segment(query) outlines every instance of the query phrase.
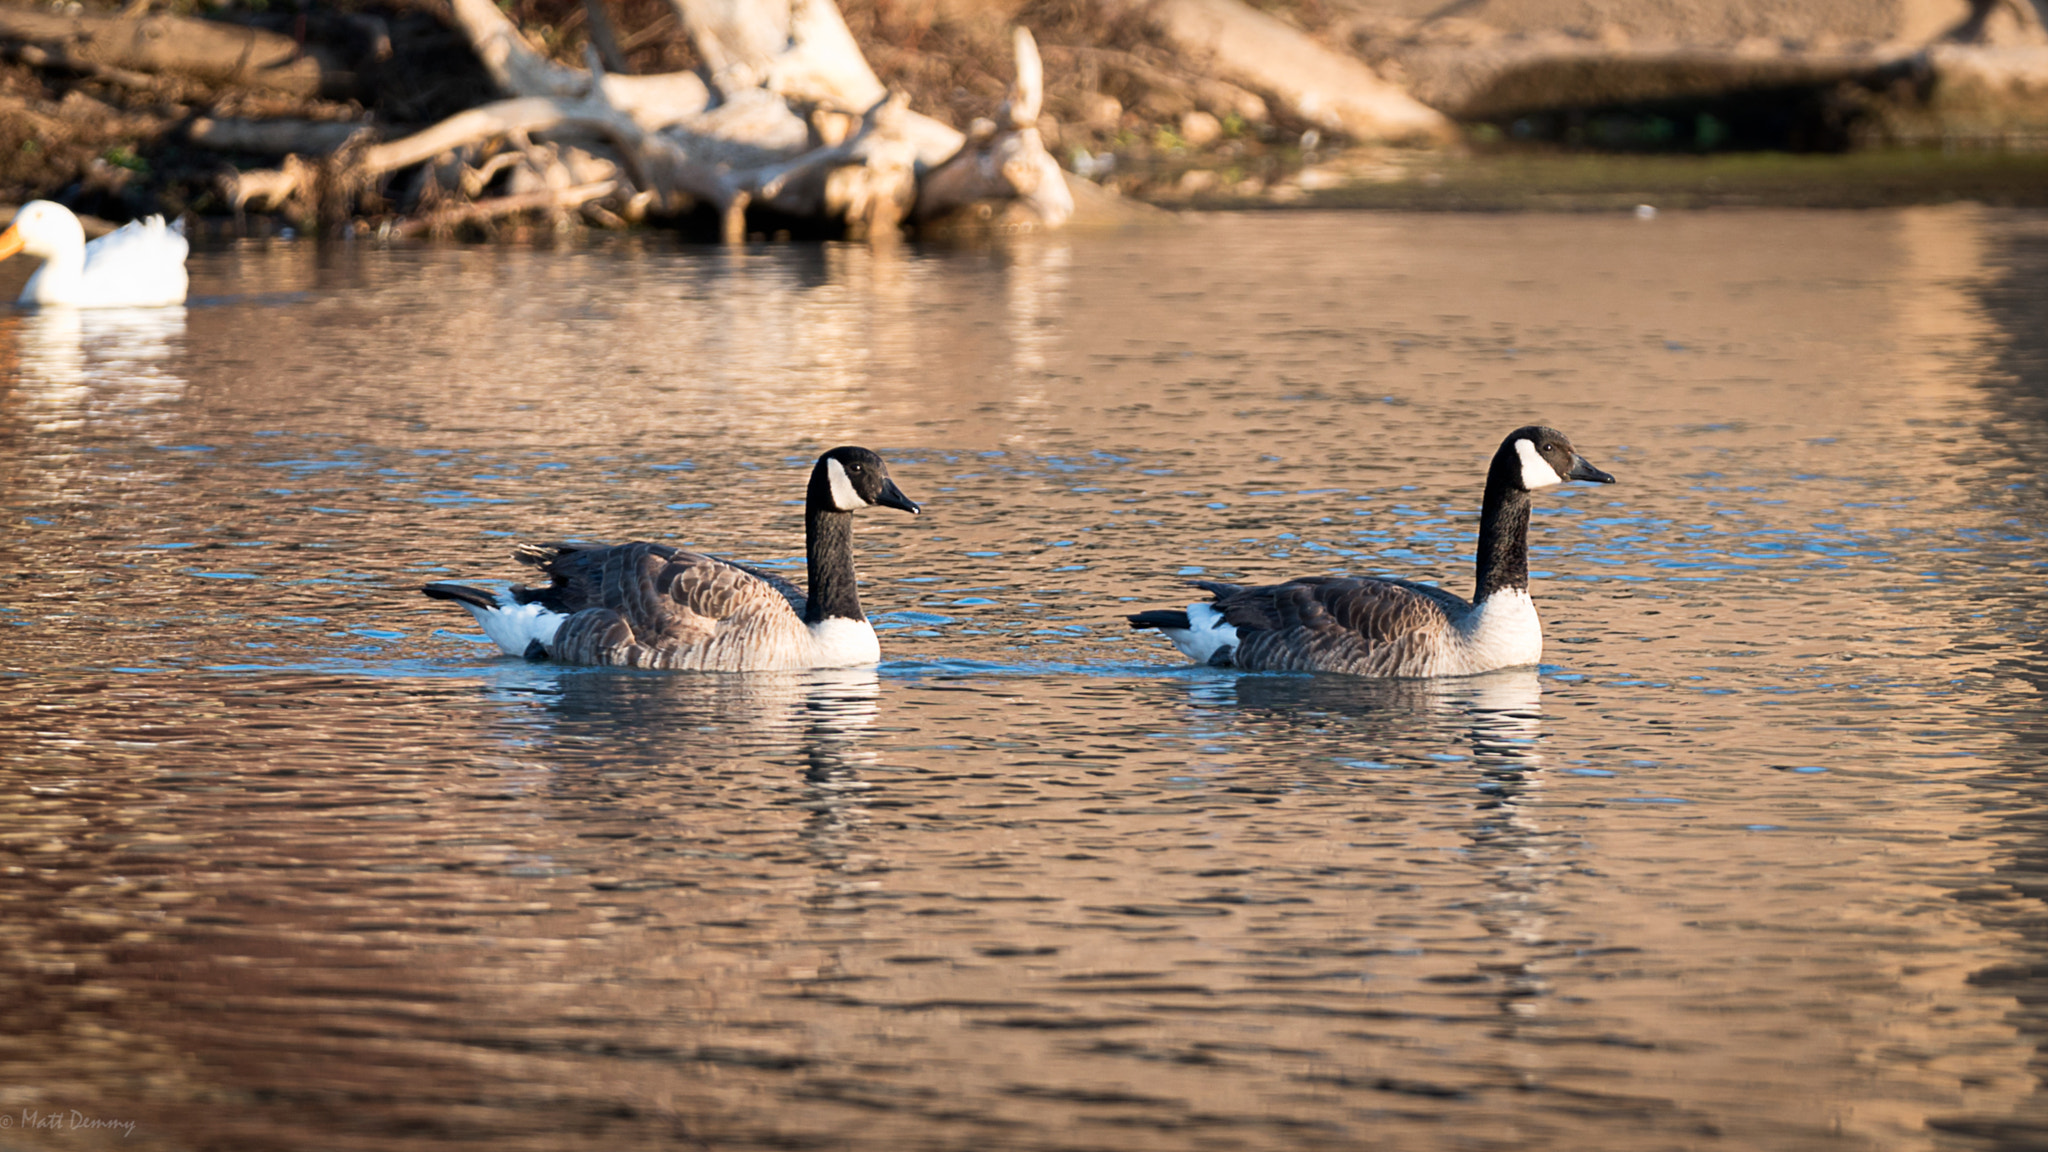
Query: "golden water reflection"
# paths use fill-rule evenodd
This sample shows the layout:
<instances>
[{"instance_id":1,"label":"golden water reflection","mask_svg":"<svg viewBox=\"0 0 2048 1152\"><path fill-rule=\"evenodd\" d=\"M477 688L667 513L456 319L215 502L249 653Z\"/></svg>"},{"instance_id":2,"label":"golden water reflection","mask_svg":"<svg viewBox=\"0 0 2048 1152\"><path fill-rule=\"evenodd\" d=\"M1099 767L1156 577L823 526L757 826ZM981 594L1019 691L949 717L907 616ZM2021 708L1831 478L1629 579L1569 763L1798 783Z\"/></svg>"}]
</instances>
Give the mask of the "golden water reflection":
<instances>
[{"instance_id":1,"label":"golden water reflection","mask_svg":"<svg viewBox=\"0 0 2048 1152\"><path fill-rule=\"evenodd\" d=\"M0 485L9 573L0 586L0 1107L136 1119L121 1147L1578 1148L2021 1147L2038 1130L2039 778L2048 761L2039 623L2048 370L2033 320L2048 297L2048 230L2035 216L1952 210L1575 217L1234 216L1161 232L954 250L774 247L710 253L643 243L557 251L255 246L194 257L195 305L154 331L0 317ZM513 539L657 537L798 569L802 469L834 442L876 446L928 515L859 522L863 593L890 658L880 670L784 677L645 675L504 661L415 587L425 579L510 577ZM1530 529L1546 667L1427 685L1189 670L1120 614L1189 598L1184 579L1373 571L1467 586L1480 469L1503 428L1553 422L1623 482L1545 496Z\"/></svg>"}]
</instances>

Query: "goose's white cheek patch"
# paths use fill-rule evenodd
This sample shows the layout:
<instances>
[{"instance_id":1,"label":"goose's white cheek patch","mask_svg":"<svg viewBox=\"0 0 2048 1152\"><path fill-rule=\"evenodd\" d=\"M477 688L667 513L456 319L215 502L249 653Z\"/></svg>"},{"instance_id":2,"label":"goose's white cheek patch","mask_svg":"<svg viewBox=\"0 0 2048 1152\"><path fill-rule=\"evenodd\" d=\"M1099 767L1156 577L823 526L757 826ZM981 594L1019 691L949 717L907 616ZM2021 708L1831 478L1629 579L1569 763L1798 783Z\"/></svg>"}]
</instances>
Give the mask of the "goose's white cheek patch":
<instances>
[{"instance_id":1,"label":"goose's white cheek patch","mask_svg":"<svg viewBox=\"0 0 2048 1152\"><path fill-rule=\"evenodd\" d=\"M845 512L854 511L865 506L866 502L857 493L841 462L833 457L826 460L829 481L834 505L837 510Z\"/></svg>"},{"instance_id":2,"label":"goose's white cheek patch","mask_svg":"<svg viewBox=\"0 0 2048 1152\"><path fill-rule=\"evenodd\" d=\"M1524 488L1531 491L1560 484L1564 481L1540 454L1529 439L1518 439L1515 443L1522 466L1522 481Z\"/></svg>"}]
</instances>

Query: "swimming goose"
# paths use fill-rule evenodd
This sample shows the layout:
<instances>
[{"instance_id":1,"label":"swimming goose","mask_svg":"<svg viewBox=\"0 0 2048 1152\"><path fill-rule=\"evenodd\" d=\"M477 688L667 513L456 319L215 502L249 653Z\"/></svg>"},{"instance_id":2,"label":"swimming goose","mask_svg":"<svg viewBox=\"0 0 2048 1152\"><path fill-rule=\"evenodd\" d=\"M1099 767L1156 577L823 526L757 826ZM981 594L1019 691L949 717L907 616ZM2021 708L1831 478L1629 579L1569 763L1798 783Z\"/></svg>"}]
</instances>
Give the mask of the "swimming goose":
<instances>
[{"instance_id":1,"label":"swimming goose","mask_svg":"<svg viewBox=\"0 0 2048 1152\"><path fill-rule=\"evenodd\" d=\"M152 307L182 304L187 294L187 277L184 264L189 248L186 238L159 215L130 223L87 244L79 219L63 205L39 200L24 205L0 237L0 261L22 251L46 261L28 280L17 301L23 305L84 307Z\"/></svg>"},{"instance_id":2,"label":"swimming goose","mask_svg":"<svg viewBox=\"0 0 2048 1152\"><path fill-rule=\"evenodd\" d=\"M841 446L822 454L812 471L805 500L809 595L769 572L662 544L638 542L614 546L546 545L515 548L514 559L547 573L552 583L542 588L513 587L506 595L449 583L429 583L421 589L429 598L455 601L469 610L505 653L572 664L735 671L831 668L876 663L880 654L876 633L859 606L852 549L852 512L875 505L920 512L891 480L880 456L862 447Z\"/></svg>"},{"instance_id":3,"label":"swimming goose","mask_svg":"<svg viewBox=\"0 0 2048 1152\"><path fill-rule=\"evenodd\" d=\"M1541 627L1527 588L1526 539L1532 491L1576 480L1613 484L1615 478L1587 462L1559 431L1531 424L1509 434L1490 463L1483 501L1477 558L1477 590L1471 603L1447 591L1403 580L1359 577L1309 577L1254 588L1204 580L1193 583L1211 593L1211 602L1190 604L1185 611L1155 610L1128 616L1132 628L1160 630L1193 660L1219 666L1272 671L1328 671L1380 677L1458 676L1538 663L1542 650Z\"/></svg>"}]
</instances>

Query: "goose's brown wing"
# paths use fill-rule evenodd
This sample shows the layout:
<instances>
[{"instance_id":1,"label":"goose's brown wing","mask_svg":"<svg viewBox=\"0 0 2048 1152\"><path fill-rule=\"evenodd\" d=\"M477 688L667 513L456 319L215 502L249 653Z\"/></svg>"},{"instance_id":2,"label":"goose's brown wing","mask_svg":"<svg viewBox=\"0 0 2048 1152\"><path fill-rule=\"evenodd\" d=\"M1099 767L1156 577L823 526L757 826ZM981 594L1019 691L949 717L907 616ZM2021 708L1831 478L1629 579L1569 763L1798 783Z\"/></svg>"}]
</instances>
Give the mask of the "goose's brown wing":
<instances>
[{"instance_id":1,"label":"goose's brown wing","mask_svg":"<svg viewBox=\"0 0 2048 1152\"><path fill-rule=\"evenodd\" d=\"M598 590L612 546L588 546L558 543L547 545L521 545L514 549L514 559L550 574L551 585L540 588L517 587L512 592L518 603L540 602L551 610L570 613L592 606L602 606L605 600ZM735 561L723 562L769 585L788 602L793 613L802 618L808 608L805 593L788 580L768 570ZM637 547L670 560L679 555L701 556L672 546L648 543L638 543L619 547Z\"/></svg>"},{"instance_id":2,"label":"goose's brown wing","mask_svg":"<svg viewBox=\"0 0 2048 1152\"><path fill-rule=\"evenodd\" d=\"M807 598L805 593L788 580L770 571L734 561L727 561L730 565L766 583L787 600L794 614L800 618L807 612Z\"/></svg>"},{"instance_id":3,"label":"goose's brown wing","mask_svg":"<svg viewBox=\"0 0 2048 1152\"><path fill-rule=\"evenodd\" d=\"M1280 671L1332 671L1379 676L1430 675L1430 657L1448 642L1455 617L1470 609L1463 600L1443 590L1405 581L1366 578L1314 577L1274 585L1249 587L1198 581L1239 636L1231 663L1240 668Z\"/></svg>"},{"instance_id":4,"label":"goose's brown wing","mask_svg":"<svg viewBox=\"0 0 2048 1152\"><path fill-rule=\"evenodd\" d=\"M736 670L804 666L809 636L794 608L802 596L785 582L716 558L659 544L634 543L606 548L562 548L521 550L553 578L548 588L515 593L568 614L548 651L553 659L569 663Z\"/></svg>"}]
</instances>

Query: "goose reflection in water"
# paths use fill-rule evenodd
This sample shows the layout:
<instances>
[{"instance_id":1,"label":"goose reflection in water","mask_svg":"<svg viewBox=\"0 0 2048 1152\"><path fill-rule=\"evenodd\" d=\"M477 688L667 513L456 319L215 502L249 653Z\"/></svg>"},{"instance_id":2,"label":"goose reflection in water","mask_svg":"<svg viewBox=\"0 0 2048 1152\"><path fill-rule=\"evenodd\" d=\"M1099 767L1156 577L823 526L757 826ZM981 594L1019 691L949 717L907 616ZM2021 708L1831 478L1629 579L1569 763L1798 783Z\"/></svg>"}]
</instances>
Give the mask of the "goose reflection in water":
<instances>
[{"instance_id":1,"label":"goose reflection in water","mask_svg":"<svg viewBox=\"0 0 2048 1152\"><path fill-rule=\"evenodd\" d=\"M1451 780L1476 767L1478 800L1468 799L1456 822L1467 846L1454 858L1485 878L1468 906L1496 947L1477 949L1470 969L1437 972L1436 981L1488 990L1508 1035L1528 1029L1541 1039L1553 1025L1542 1009L1551 990L1540 961L1571 931L1554 895L1578 845L1578 836L1540 817L1541 810L1520 801L1541 786L1542 683L1535 668L1517 668L1473 677L1412 680L1380 680L1327 676L1243 676L1231 684L1239 707L1266 713L1286 724L1326 729L1320 740L1339 740L1360 758L1408 760L1411 750L1468 744L1471 758L1448 765Z\"/></svg>"},{"instance_id":2,"label":"goose reflection in water","mask_svg":"<svg viewBox=\"0 0 2048 1152\"><path fill-rule=\"evenodd\" d=\"M880 690L879 676L874 666L783 672L719 673L566 668L553 678L556 690L547 712L555 732L567 738L603 737L609 753L642 749L666 766L674 753L695 746L708 751L757 753L809 734L834 739L869 727L875 718Z\"/></svg>"},{"instance_id":3,"label":"goose reflection in water","mask_svg":"<svg viewBox=\"0 0 2048 1152\"><path fill-rule=\"evenodd\" d=\"M621 772L694 776L710 788L729 782L747 791L747 808L781 791L780 805L805 807L804 851L831 870L861 871L866 858L850 840L853 830L867 821L861 772L878 758L864 743L878 715L882 688L877 670L873 666L793 672L676 674L620 670L563 670L541 694L550 697L538 721L545 729L534 738L555 770L551 791L577 797L595 787L610 790ZM795 768L795 781L760 776L763 765Z\"/></svg>"},{"instance_id":4,"label":"goose reflection in water","mask_svg":"<svg viewBox=\"0 0 2048 1152\"><path fill-rule=\"evenodd\" d=\"M183 397L187 382L172 366L182 350L186 331L185 307L97 309L45 308L0 319L0 340L13 344L18 373L19 418L38 433L96 424L144 422L154 417L153 407Z\"/></svg>"},{"instance_id":5,"label":"goose reflection in water","mask_svg":"<svg viewBox=\"0 0 2048 1152\"><path fill-rule=\"evenodd\" d=\"M1516 668L1471 677L1400 679L1380 679L1309 674L1243 675L1225 682L1236 705L1294 725L1341 726L1355 755L1372 757L1374 747L1444 741L1447 719L1463 729L1475 761L1489 779L1518 781L1540 766L1541 679L1533 668Z\"/></svg>"},{"instance_id":6,"label":"goose reflection in water","mask_svg":"<svg viewBox=\"0 0 2048 1152\"><path fill-rule=\"evenodd\" d=\"M1256 725L1274 742L1304 743L1327 755L1339 744L1338 763L1394 767L1382 761L1406 761L1464 743L1471 757L1452 761L1453 774L1478 769L1472 784L1481 794L1462 823L1468 846L1462 860L1491 874L1481 920L1488 932L1516 947L1533 947L1548 941L1555 917L1541 899L1563 870L1573 837L1542 824L1520 800L1541 786L1542 681L1534 668L1516 668L1473 677L1391 680L1315 675L1244 675L1218 684L1241 711L1257 715ZM1506 956L1492 956L1490 972L1506 980L1506 995L1513 1001L1534 994L1520 965Z\"/></svg>"}]
</instances>

